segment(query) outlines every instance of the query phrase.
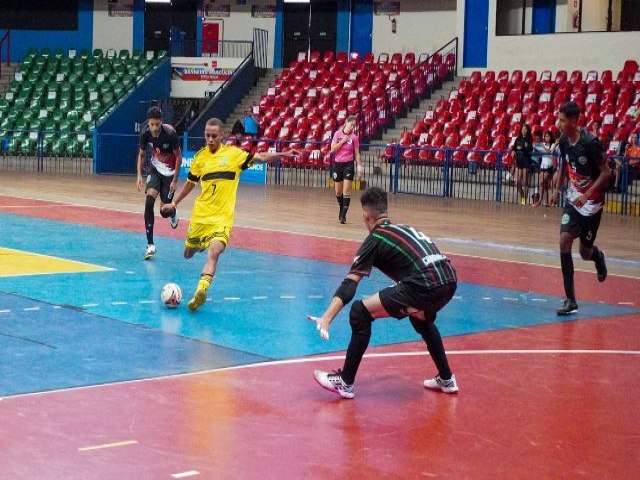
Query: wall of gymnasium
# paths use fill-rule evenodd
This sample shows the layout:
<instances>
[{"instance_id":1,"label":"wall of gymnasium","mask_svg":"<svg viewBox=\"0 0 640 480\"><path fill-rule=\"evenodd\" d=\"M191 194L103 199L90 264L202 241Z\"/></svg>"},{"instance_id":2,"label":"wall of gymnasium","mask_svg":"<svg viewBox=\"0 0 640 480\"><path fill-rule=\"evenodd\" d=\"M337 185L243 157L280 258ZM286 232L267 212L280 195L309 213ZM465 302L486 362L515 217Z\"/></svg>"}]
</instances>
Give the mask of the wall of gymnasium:
<instances>
[{"instance_id":1,"label":"wall of gymnasium","mask_svg":"<svg viewBox=\"0 0 640 480\"><path fill-rule=\"evenodd\" d=\"M110 16L108 9L108 0L93 0L93 49L99 48L103 50L114 49L118 51L122 49L126 49L131 50L133 45L133 33L134 29L133 20L133 16Z\"/></svg>"},{"instance_id":2,"label":"wall of gymnasium","mask_svg":"<svg viewBox=\"0 0 640 480\"><path fill-rule=\"evenodd\" d=\"M268 65L273 65L274 59L274 51L276 24L276 18L260 18L252 17L252 5L274 5L275 0L251 0L246 2L246 5L238 5L234 2L231 2L229 16L221 18L223 25L223 40L249 41L253 41L253 29L256 28L267 30L269 38L268 43ZM217 3L213 0L204 0L203 6ZM204 22L211 21L216 21L216 19L206 19L205 17Z\"/></svg>"},{"instance_id":3,"label":"wall of gymnasium","mask_svg":"<svg viewBox=\"0 0 640 480\"><path fill-rule=\"evenodd\" d=\"M400 0L400 15L396 16L397 33L391 33L391 19L385 15L373 15L372 50L377 57L380 52L394 53L399 52L431 53L437 50L456 36L457 9L456 0Z\"/></svg>"},{"instance_id":4,"label":"wall of gymnasium","mask_svg":"<svg viewBox=\"0 0 640 480\"><path fill-rule=\"evenodd\" d=\"M461 75L468 75L472 70L530 69L541 71L547 69L554 71L561 69L572 71L573 69L588 70L594 69L600 71L609 69L615 72L621 69L626 59L633 58L640 61L640 32L598 32L562 33L535 35L516 35L496 36L497 0L488 0L489 12L487 30L488 49L487 54L487 63L485 68L463 68L464 39L465 24L464 19L465 4L469 0L457 0L457 35L461 40L459 50L459 71ZM567 23L572 14L568 9L572 7L573 1L569 6L567 0L558 0L556 11L556 32L567 32ZM586 11L586 8L583 12L583 28L595 24L594 18L600 14ZM583 5L594 5L607 0L587 0ZM612 20L614 25L620 20L615 15Z\"/></svg>"},{"instance_id":5,"label":"wall of gymnasium","mask_svg":"<svg viewBox=\"0 0 640 480\"><path fill-rule=\"evenodd\" d=\"M11 62L21 62L30 48L35 48L39 50L46 48L53 50L59 48L66 52L70 49L74 49L79 50L92 48L93 23L93 0L78 0L78 6L79 10L78 15L78 24L76 30L57 30L53 31L45 30L11 30ZM0 36L4 34L4 31L0 31Z\"/></svg>"}]
</instances>

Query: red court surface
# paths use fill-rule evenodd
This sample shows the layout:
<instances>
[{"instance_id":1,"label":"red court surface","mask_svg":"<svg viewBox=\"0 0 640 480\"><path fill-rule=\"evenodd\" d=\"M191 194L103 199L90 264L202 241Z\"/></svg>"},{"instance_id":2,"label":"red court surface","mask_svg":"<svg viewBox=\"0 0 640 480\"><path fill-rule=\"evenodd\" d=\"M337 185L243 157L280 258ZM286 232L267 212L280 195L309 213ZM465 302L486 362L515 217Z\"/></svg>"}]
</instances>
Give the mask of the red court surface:
<instances>
[{"instance_id":1,"label":"red court surface","mask_svg":"<svg viewBox=\"0 0 640 480\"><path fill-rule=\"evenodd\" d=\"M421 381L435 373L421 341L370 349L360 369L354 400L340 400L314 383L313 369L333 369L342 365L343 352L178 376L1 398L0 479L149 479L170 478L245 479L444 478L517 479L594 478L637 479L640 464L640 314L630 314L445 338L445 345L461 391L455 396L423 389ZM553 267L452 255L461 281L554 295L562 291L561 274ZM349 264L357 246L356 242L238 227L234 230L233 247ZM139 232L141 215L93 208L0 197L1 203L17 206L2 212ZM593 273L575 272L580 299L610 303L637 302L640 280L610 275L605 284L598 284ZM183 237L185 225L174 231L159 223L157 235ZM373 329L384 329L383 319Z\"/></svg>"},{"instance_id":2,"label":"red court surface","mask_svg":"<svg viewBox=\"0 0 640 480\"><path fill-rule=\"evenodd\" d=\"M640 316L634 315L449 338L445 341L462 390L457 396L423 390L421 381L433 368L418 342L373 350L368 353L393 355L364 358L354 400L339 400L316 385L312 378L313 368L333 368L341 362L323 357L160 379L6 398L2 402L2 478L64 478L68 479L167 478L183 472L198 472L200 478L597 478L634 479L640 469L640 412L637 407L640 393Z\"/></svg>"}]
</instances>

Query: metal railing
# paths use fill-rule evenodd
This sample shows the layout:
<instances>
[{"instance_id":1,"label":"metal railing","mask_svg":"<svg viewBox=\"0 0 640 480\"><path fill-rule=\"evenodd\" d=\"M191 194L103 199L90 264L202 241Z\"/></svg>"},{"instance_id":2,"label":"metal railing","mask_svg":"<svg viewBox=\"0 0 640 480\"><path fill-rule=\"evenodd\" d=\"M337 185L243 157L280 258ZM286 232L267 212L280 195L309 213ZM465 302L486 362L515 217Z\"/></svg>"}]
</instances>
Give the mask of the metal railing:
<instances>
[{"instance_id":1,"label":"metal railing","mask_svg":"<svg viewBox=\"0 0 640 480\"><path fill-rule=\"evenodd\" d=\"M217 41L186 39L179 36L171 39L170 46L170 56L195 57L240 58L244 58L252 54L254 47L254 41L237 41L221 40Z\"/></svg>"},{"instance_id":2,"label":"metal railing","mask_svg":"<svg viewBox=\"0 0 640 480\"><path fill-rule=\"evenodd\" d=\"M6 30L4 34L0 39L0 76L2 73L2 61L3 63L2 56L3 47L6 43L6 66L9 67L10 65L10 58L11 50L10 46L11 32L10 30Z\"/></svg>"}]
</instances>

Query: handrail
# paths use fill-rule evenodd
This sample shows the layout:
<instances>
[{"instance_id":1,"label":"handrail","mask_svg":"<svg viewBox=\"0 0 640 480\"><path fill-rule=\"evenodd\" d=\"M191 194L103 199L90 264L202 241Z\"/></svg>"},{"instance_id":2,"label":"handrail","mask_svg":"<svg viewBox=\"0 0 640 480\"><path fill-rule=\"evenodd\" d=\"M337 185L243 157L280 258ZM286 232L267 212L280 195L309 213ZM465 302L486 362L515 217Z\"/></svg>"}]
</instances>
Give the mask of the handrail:
<instances>
[{"instance_id":1,"label":"handrail","mask_svg":"<svg viewBox=\"0 0 640 480\"><path fill-rule=\"evenodd\" d=\"M208 101L201 109L199 114L192 120L190 125L186 127L186 131L188 132L191 125L198 123L208 110L211 105L227 87L232 82L237 79L253 58L254 52L252 47L251 52L244 59L238 67L234 71L229 78L224 81L218 88L218 89L211 94Z\"/></svg>"},{"instance_id":2,"label":"handrail","mask_svg":"<svg viewBox=\"0 0 640 480\"><path fill-rule=\"evenodd\" d=\"M2 72L2 46L6 39L7 45L7 53L6 64L8 68L10 65L10 34L11 32L8 28L5 33L0 40L0 76Z\"/></svg>"},{"instance_id":3,"label":"handrail","mask_svg":"<svg viewBox=\"0 0 640 480\"><path fill-rule=\"evenodd\" d=\"M455 55L456 59L455 66L455 75L457 75L458 51L458 37L454 37L454 38L434 52L430 54L428 54L426 59L416 64L413 68L409 70L408 74L409 78L413 72L424 67L424 66L429 64L432 59L438 54L442 52L453 43L455 43ZM384 90L384 95L387 99L391 90L399 88L401 80L400 78L396 78L391 85ZM358 120L358 125L363 116L365 108L370 104L366 103L361 106Z\"/></svg>"}]
</instances>

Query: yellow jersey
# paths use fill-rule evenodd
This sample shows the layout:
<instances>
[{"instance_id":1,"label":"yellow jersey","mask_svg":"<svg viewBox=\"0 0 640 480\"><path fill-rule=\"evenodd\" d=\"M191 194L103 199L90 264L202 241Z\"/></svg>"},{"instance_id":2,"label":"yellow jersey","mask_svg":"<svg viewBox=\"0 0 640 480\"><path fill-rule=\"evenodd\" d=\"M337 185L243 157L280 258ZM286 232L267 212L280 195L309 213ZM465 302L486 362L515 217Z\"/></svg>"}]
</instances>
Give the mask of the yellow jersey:
<instances>
[{"instance_id":1,"label":"yellow jersey","mask_svg":"<svg viewBox=\"0 0 640 480\"><path fill-rule=\"evenodd\" d=\"M195 201L192 213L191 222L201 224L220 224L229 226L233 225L237 190L241 172L253 164L254 155L234 146L221 145L216 152L212 153L207 146L196 153L192 162L188 176L188 181L194 183L201 182L201 192Z\"/></svg>"}]
</instances>

